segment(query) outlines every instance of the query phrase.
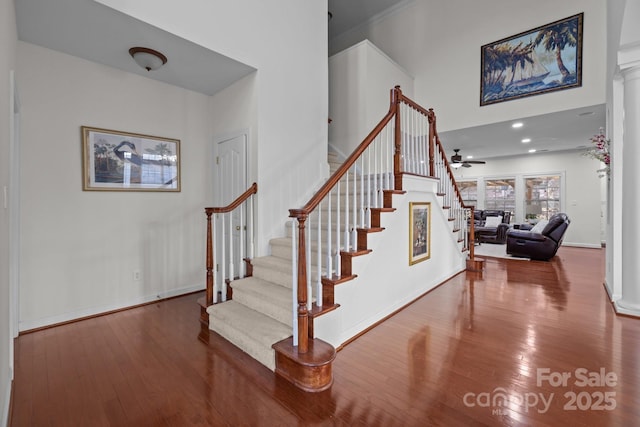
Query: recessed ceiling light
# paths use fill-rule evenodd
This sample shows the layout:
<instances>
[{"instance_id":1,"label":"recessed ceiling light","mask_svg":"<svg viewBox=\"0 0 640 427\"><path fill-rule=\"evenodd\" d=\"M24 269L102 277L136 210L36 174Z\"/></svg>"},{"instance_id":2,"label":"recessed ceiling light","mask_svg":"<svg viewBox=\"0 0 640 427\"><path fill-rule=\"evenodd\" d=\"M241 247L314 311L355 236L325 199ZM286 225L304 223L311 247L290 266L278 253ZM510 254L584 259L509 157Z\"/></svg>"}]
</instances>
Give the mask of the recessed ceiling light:
<instances>
[{"instance_id":1,"label":"recessed ceiling light","mask_svg":"<svg viewBox=\"0 0 640 427\"><path fill-rule=\"evenodd\" d=\"M471 155L467 155L466 158L469 159L473 159L473 156Z\"/></svg>"},{"instance_id":2,"label":"recessed ceiling light","mask_svg":"<svg viewBox=\"0 0 640 427\"><path fill-rule=\"evenodd\" d=\"M527 151L530 153L535 153L536 151L536 149L531 149Z\"/></svg>"},{"instance_id":3,"label":"recessed ceiling light","mask_svg":"<svg viewBox=\"0 0 640 427\"><path fill-rule=\"evenodd\" d=\"M531 138L525 138L520 141L523 143L527 143L531 142Z\"/></svg>"},{"instance_id":4,"label":"recessed ceiling light","mask_svg":"<svg viewBox=\"0 0 640 427\"><path fill-rule=\"evenodd\" d=\"M512 128L519 128L523 127L523 123L521 122L517 122L512 124Z\"/></svg>"}]
</instances>

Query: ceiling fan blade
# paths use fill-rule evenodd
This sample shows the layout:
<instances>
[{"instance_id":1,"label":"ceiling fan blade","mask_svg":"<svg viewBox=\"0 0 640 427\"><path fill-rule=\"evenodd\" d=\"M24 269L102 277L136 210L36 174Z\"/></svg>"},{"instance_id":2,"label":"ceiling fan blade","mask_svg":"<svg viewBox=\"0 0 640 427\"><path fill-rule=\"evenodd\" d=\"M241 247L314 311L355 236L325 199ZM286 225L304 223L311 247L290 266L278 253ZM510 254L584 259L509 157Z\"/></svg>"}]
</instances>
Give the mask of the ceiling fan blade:
<instances>
[{"instance_id":1,"label":"ceiling fan blade","mask_svg":"<svg viewBox=\"0 0 640 427\"><path fill-rule=\"evenodd\" d=\"M469 160L465 161L466 163L475 164L486 164L486 162L484 161L480 161Z\"/></svg>"}]
</instances>

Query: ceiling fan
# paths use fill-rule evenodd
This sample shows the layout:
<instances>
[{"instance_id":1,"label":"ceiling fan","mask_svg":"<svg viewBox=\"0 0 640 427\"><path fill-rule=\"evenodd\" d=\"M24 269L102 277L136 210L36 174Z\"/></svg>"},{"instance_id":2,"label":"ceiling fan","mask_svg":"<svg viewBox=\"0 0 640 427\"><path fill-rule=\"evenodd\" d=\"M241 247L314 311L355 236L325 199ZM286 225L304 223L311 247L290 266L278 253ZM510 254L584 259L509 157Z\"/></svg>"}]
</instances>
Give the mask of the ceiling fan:
<instances>
[{"instance_id":1,"label":"ceiling fan","mask_svg":"<svg viewBox=\"0 0 640 427\"><path fill-rule=\"evenodd\" d=\"M459 153L460 149L453 149L454 153L451 157L451 166L454 168L464 167L468 168L471 167L471 164L485 164L486 162L485 161L463 160L461 155Z\"/></svg>"}]
</instances>

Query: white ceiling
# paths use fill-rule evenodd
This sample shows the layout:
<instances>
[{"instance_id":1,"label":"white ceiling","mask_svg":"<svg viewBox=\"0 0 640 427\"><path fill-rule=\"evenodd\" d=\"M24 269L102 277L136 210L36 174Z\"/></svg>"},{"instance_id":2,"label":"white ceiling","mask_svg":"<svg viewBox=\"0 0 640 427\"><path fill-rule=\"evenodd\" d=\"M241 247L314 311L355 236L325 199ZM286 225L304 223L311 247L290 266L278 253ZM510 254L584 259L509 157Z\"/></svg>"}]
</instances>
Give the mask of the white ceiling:
<instances>
[{"instance_id":1,"label":"white ceiling","mask_svg":"<svg viewBox=\"0 0 640 427\"><path fill-rule=\"evenodd\" d=\"M27 42L122 70L209 95L215 94L256 69L178 37L91 0L15 0L18 39ZM167 64L155 71L148 72L137 65L129 55L128 49L135 46L148 47L162 52L168 59Z\"/></svg>"},{"instance_id":2,"label":"white ceiling","mask_svg":"<svg viewBox=\"0 0 640 427\"><path fill-rule=\"evenodd\" d=\"M470 154L474 160L483 160L492 158L524 155L533 155L544 152L583 149L590 144L590 138L605 126L605 104L591 106L558 112L481 126L439 133L442 144L448 153L452 153L453 149L459 149L464 160ZM523 122L522 128L515 129L510 126L516 122ZM531 138L531 143L521 143L523 138ZM527 153L532 149L536 149L536 153Z\"/></svg>"},{"instance_id":3,"label":"white ceiling","mask_svg":"<svg viewBox=\"0 0 640 427\"><path fill-rule=\"evenodd\" d=\"M18 35L20 40L198 92L212 95L254 71L252 67L190 42L114 10L92 0L15 0ZM440 137L448 152L460 147L462 156L473 155L477 161L494 157L520 155L531 148L549 151L575 149L589 144L589 138L605 125L604 104L591 107L521 119L526 125L515 132L510 126L511 122L500 123L440 133ZM328 24L330 39L358 26L374 21L390 11L408 4L415 0L328 0L329 10L333 15ZM128 54L128 49L134 46L148 47L166 54L168 63L158 70L149 72L139 67ZM531 143L523 144L519 141L526 136L532 139ZM593 115L580 115L589 112Z\"/></svg>"}]
</instances>

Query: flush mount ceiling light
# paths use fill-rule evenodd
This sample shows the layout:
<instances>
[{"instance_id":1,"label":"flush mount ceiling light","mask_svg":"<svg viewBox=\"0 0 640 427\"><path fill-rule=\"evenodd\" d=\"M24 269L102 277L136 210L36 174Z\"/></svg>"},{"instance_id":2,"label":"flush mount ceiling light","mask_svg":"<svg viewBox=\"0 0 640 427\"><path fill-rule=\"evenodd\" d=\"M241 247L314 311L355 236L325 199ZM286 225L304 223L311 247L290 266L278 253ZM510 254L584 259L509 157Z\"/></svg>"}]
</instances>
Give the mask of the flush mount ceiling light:
<instances>
[{"instance_id":1,"label":"flush mount ceiling light","mask_svg":"<svg viewBox=\"0 0 640 427\"><path fill-rule=\"evenodd\" d=\"M129 49L130 56L131 55L137 64L148 71L155 70L159 68L167 62L166 56L161 53L149 48L141 47L133 47Z\"/></svg>"}]
</instances>

